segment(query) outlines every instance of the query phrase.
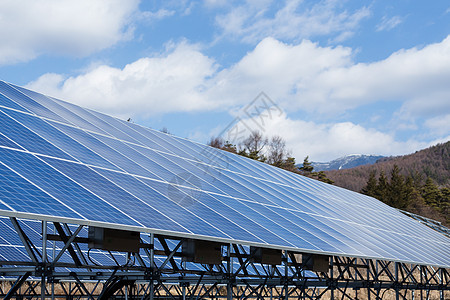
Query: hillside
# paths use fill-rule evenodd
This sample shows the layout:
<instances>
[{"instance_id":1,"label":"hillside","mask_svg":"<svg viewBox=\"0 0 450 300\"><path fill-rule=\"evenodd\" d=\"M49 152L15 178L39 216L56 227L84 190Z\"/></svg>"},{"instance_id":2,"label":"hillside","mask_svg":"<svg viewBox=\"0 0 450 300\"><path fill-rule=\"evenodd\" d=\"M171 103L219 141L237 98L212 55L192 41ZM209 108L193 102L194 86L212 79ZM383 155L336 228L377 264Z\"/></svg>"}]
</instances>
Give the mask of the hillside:
<instances>
[{"instance_id":1,"label":"hillside","mask_svg":"<svg viewBox=\"0 0 450 300\"><path fill-rule=\"evenodd\" d=\"M392 206L442 222L445 226L449 226L450 222L450 141L408 155L381 159L372 165L359 166L351 169L325 171L326 176L333 181L336 185L372 196Z\"/></svg>"},{"instance_id":2,"label":"hillside","mask_svg":"<svg viewBox=\"0 0 450 300\"><path fill-rule=\"evenodd\" d=\"M395 164L400 168L400 173L406 177L411 176L417 181L424 183L427 177L429 177L434 180L436 184L442 187L450 187L450 141L443 144L439 144L423 150L408 155L395 157L382 158L374 164L361 166L349 169L325 171L327 177L333 180L336 185L359 192L366 184L369 178L370 172L375 171L379 174L383 171L387 176L390 172Z\"/></svg>"}]
</instances>

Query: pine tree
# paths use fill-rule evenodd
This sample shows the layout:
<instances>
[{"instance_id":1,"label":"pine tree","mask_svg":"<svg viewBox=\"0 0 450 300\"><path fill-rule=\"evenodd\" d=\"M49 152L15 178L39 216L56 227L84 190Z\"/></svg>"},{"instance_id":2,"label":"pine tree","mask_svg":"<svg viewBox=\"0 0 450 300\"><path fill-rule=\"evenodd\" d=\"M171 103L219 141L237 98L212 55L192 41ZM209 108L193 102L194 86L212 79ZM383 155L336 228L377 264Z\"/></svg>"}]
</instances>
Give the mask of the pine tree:
<instances>
[{"instance_id":1,"label":"pine tree","mask_svg":"<svg viewBox=\"0 0 450 300\"><path fill-rule=\"evenodd\" d=\"M287 157L283 162L283 163L281 167L282 168L289 171L298 173L298 168L296 167L295 158L293 157Z\"/></svg>"},{"instance_id":2,"label":"pine tree","mask_svg":"<svg viewBox=\"0 0 450 300\"><path fill-rule=\"evenodd\" d=\"M419 212L420 208L424 206L424 201L417 188L413 178L412 176L408 176L405 182L405 196L407 197L407 201L408 205L407 209L412 212L415 213Z\"/></svg>"},{"instance_id":3,"label":"pine tree","mask_svg":"<svg viewBox=\"0 0 450 300\"><path fill-rule=\"evenodd\" d=\"M450 219L449 209L450 211L450 188L446 187L444 188L442 188L440 192L441 192L442 200L440 203L440 207L439 208L445 217L446 215L448 220Z\"/></svg>"},{"instance_id":4,"label":"pine tree","mask_svg":"<svg viewBox=\"0 0 450 300\"><path fill-rule=\"evenodd\" d=\"M405 209L407 205L407 202L405 189L405 185L403 177L400 173L400 169L399 169L398 165L394 165L394 166L391 172L391 176L387 191L388 191L387 196L387 204L400 209Z\"/></svg>"},{"instance_id":5,"label":"pine tree","mask_svg":"<svg viewBox=\"0 0 450 300\"><path fill-rule=\"evenodd\" d=\"M331 184L335 183L334 182L333 180L329 179L326 175L324 171L319 171L317 176L318 180L319 180L326 183Z\"/></svg>"},{"instance_id":6,"label":"pine tree","mask_svg":"<svg viewBox=\"0 0 450 300\"><path fill-rule=\"evenodd\" d=\"M425 184L422 189L422 195L426 203L427 204L434 207L439 207L439 203L441 200L442 196L437 186L434 182L429 176L426 180Z\"/></svg>"},{"instance_id":7,"label":"pine tree","mask_svg":"<svg viewBox=\"0 0 450 300\"><path fill-rule=\"evenodd\" d=\"M375 195L375 198L379 199L381 201L386 203L387 199L386 198L388 191L388 183L387 178L385 175L384 171L381 171L380 175L378 179L377 187Z\"/></svg>"},{"instance_id":8,"label":"pine tree","mask_svg":"<svg viewBox=\"0 0 450 300\"><path fill-rule=\"evenodd\" d=\"M301 170L306 174L308 174L312 172L314 168L310 162L309 161L309 156L306 156L303 162L302 168L301 166L300 169Z\"/></svg>"},{"instance_id":9,"label":"pine tree","mask_svg":"<svg viewBox=\"0 0 450 300\"><path fill-rule=\"evenodd\" d=\"M374 170L370 172L369 177L366 186L360 191L364 194L372 197L376 197L377 195L377 186L376 171Z\"/></svg>"}]
</instances>

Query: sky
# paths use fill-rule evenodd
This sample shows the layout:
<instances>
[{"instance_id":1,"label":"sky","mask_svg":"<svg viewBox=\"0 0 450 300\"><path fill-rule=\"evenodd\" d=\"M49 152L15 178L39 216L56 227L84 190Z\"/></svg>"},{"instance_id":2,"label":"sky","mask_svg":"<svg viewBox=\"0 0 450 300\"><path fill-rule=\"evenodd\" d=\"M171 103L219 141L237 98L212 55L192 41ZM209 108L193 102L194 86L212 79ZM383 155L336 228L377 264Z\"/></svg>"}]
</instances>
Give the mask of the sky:
<instances>
[{"instance_id":1,"label":"sky","mask_svg":"<svg viewBox=\"0 0 450 300\"><path fill-rule=\"evenodd\" d=\"M214 135L230 139L228 129L234 126L248 130L258 130L268 137L279 135L284 139L292 155L300 162L308 155L311 161L327 161L349 154L400 155L407 154L450 139L450 2L446 0L375 0L371 1L349 0L309 1L294 0L278 1L263 0L235 1L213 0L196 1L108 0L1 0L0 5L0 79L51 96L156 129L166 128L173 134L205 143ZM249 115L249 108L258 108Z\"/></svg>"}]
</instances>

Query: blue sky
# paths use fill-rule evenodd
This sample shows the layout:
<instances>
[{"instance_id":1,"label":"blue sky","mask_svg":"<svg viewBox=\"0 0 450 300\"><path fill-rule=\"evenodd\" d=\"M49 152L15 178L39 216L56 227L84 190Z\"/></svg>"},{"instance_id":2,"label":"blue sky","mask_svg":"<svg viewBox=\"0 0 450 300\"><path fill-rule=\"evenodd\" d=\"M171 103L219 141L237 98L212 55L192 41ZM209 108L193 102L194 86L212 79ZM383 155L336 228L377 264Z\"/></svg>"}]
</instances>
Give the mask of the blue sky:
<instances>
[{"instance_id":1,"label":"blue sky","mask_svg":"<svg viewBox=\"0 0 450 300\"><path fill-rule=\"evenodd\" d=\"M0 79L87 107L157 129L167 127L173 134L205 142L213 135L219 135L239 115L241 122L249 123L239 112L263 91L281 111L267 120L261 130L268 136L281 135L299 163L308 154L313 161L324 161L354 153L389 155L406 154L450 139L450 1L399 1L227 1L215 0L193 1L83 0L16 0L0 2Z\"/></svg>"}]
</instances>

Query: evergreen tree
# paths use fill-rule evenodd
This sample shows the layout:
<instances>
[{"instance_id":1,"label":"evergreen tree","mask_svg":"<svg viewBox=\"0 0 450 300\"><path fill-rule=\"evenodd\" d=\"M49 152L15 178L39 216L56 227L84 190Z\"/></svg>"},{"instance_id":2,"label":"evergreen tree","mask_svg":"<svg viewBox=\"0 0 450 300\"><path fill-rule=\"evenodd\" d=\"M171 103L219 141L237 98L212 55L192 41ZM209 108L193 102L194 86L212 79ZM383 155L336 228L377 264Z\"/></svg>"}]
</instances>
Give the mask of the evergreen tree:
<instances>
[{"instance_id":1,"label":"evergreen tree","mask_svg":"<svg viewBox=\"0 0 450 300\"><path fill-rule=\"evenodd\" d=\"M307 174L311 173L312 172L314 168L309 161L309 156L306 156L303 162L303 164L301 168L300 166L300 170Z\"/></svg>"},{"instance_id":2,"label":"evergreen tree","mask_svg":"<svg viewBox=\"0 0 450 300\"><path fill-rule=\"evenodd\" d=\"M427 204L434 207L439 207L439 203L441 200L442 196L440 192L438 187L430 177L429 176L426 180L425 184L422 189L422 196Z\"/></svg>"},{"instance_id":3,"label":"evergreen tree","mask_svg":"<svg viewBox=\"0 0 450 300\"><path fill-rule=\"evenodd\" d=\"M317 175L318 180L319 180L326 183L331 184L335 183L334 182L333 180L329 179L326 175L324 171L319 171Z\"/></svg>"},{"instance_id":4,"label":"evergreen tree","mask_svg":"<svg viewBox=\"0 0 450 300\"><path fill-rule=\"evenodd\" d=\"M442 188L440 192L441 192L442 200L439 207L444 216L446 216L447 220L450 220L450 216L449 212L450 208L450 188L446 187L444 188Z\"/></svg>"},{"instance_id":5,"label":"evergreen tree","mask_svg":"<svg viewBox=\"0 0 450 300\"><path fill-rule=\"evenodd\" d=\"M395 164L391 172L391 176L387 191L387 197L386 202L387 204L400 209L405 209L407 204L408 199L407 199L405 186L404 179L400 172L399 166Z\"/></svg>"},{"instance_id":6,"label":"evergreen tree","mask_svg":"<svg viewBox=\"0 0 450 300\"><path fill-rule=\"evenodd\" d=\"M377 187L375 195L375 199L376 198L386 203L387 199L386 198L388 191L388 181L384 171L381 171L380 175L378 179Z\"/></svg>"},{"instance_id":7,"label":"evergreen tree","mask_svg":"<svg viewBox=\"0 0 450 300\"><path fill-rule=\"evenodd\" d=\"M423 198L422 197L416 186L415 182L412 176L408 176L405 182L405 196L407 197L407 201L408 205L407 210L408 210L414 213L417 213L424 204Z\"/></svg>"},{"instance_id":8,"label":"evergreen tree","mask_svg":"<svg viewBox=\"0 0 450 300\"><path fill-rule=\"evenodd\" d=\"M377 186L376 171L374 170L370 172L369 177L366 186L360 191L364 194L372 197L376 197L377 195Z\"/></svg>"},{"instance_id":9,"label":"evergreen tree","mask_svg":"<svg viewBox=\"0 0 450 300\"><path fill-rule=\"evenodd\" d=\"M293 157L287 157L283 162L281 168L282 168L289 171L298 173L298 168L296 166L295 158Z\"/></svg>"}]
</instances>

